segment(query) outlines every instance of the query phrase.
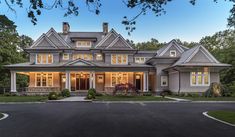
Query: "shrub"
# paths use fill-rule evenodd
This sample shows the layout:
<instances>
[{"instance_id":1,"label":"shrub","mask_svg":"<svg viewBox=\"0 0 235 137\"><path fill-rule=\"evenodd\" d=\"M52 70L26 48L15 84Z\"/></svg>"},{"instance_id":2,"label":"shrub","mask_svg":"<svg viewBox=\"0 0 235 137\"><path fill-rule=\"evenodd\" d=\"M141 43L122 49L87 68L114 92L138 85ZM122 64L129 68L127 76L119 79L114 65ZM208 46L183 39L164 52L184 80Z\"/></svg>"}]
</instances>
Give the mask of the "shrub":
<instances>
[{"instance_id":1,"label":"shrub","mask_svg":"<svg viewBox=\"0 0 235 137\"><path fill-rule=\"evenodd\" d=\"M70 97L70 91L67 89L63 89L61 92L61 96L64 97Z\"/></svg>"},{"instance_id":2,"label":"shrub","mask_svg":"<svg viewBox=\"0 0 235 137\"><path fill-rule=\"evenodd\" d=\"M147 92L143 93L143 96L152 96L152 93L150 92Z\"/></svg>"},{"instance_id":3,"label":"shrub","mask_svg":"<svg viewBox=\"0 0 235 137\"><path fill-rule=\"evenodd\" d=\"M114 92L113 90L113 95L116 95L117 92L119 92L127 94L128 92L137 93L137 89L136 88L133 84L129 83L125 83L127 84L119 84L115 85Z\"/></svg>"},{"instance_id":4,"label":"shrub","mask_svg":"<svg viewBox=\"0 0 235 137\"><path fill-rule=\"evenodd\" d=\"M95 99L96 91L94 88L90 88L92 89L89 89L87 95L87 99Z\"/></svg>"},{"instance_id":5,"label":"shrub","mask_svg":"<svg viewBox=\"0 0 235 137\"><path fill-rule=\"evenodd\" d=\"M3 94L5 96L17 96L17 94L15 93L8 92Z\"/></svg>"},{"instance_id":6,"label":"shrub","mask_svg":"<svg viewBox=\"0 0 235 137\"><path fill-rule=\"evenodd\" d=\"M50 92L48 96L48 99L51 100L57 100L58 98L58 94L55 92Z\"/></svg>"}]
</instances>

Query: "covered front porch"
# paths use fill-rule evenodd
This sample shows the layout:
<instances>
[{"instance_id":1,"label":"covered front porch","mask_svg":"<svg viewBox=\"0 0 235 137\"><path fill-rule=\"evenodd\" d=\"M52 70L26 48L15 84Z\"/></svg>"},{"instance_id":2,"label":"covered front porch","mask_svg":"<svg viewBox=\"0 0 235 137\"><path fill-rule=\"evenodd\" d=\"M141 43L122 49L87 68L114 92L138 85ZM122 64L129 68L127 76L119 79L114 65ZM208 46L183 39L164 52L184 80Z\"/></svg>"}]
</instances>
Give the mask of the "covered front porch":
<instances>
[{"instance_id":1,"label":"covered front porch","mask_svg":"<svg viewBox=\"0 0 235 137\"><path fill-rule=\"evenodd\" d=\"M112 93L114 89L116 84L133 84L137 90L142 92L151 91L155 91L155 84L156 80L154 72L146 71L131 72L129 71L124 72L114 71L85 71L66 70L64 71L11 71L11 92L17 92L16 83L16 78L18 74L25 75L29 76L28 86L25 91L28 93L37 93L44 94L48 93L52 91L60 91L64 89L68 89L72 92L87 92L91 88L95 88L97 92L104 93Z\"/></svg>"}]
</instances>

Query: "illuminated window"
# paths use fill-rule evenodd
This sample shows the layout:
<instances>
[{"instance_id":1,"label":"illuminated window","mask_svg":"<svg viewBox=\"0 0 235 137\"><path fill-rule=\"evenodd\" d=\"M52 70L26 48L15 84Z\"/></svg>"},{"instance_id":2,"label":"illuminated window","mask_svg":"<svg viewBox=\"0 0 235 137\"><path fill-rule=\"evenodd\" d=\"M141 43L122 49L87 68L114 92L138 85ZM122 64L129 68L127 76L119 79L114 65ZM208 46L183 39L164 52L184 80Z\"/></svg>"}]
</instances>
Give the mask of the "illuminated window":
<instances>
[{"instance_id":1,"label":"illuminated window","mask_svg":"<svg viewBox=\"0 0 235 137\"><path fill-rule=\"evenodd\" d=\"M69 60L69 54L68 53L64 53L63 56L63 60Z\"/></svg>"},{"instance_id":2,"label":"illuminated window","mask_svg":"<svg viewBox=\"0 0 235 137\"><path fill-rule=\"evenodd\" d=\"M207 72L191 72L191 86L205 86L209 85L209 73Z\"/></svg>"},{"instance_id":3,"label":"illuminated window","mask_svg":"<svg viewBox=\"0 0 235 137\"><path fill-rule=\"evenodd\" d=\"M103 60L103 58L102 54L96 54L96 60Z\"/></svg>"},{"instance_id":4,"label":"illuminated window","mask_svg":"<svg viewBox=\"0 0 235 137\"><path fill-rule=\"evenodd\" d=\"M34 84L38 87L52 87L53 85L53 74L51 73L36 73L36 82L35 80L36 84Z\"/></svg>"},{"instance_id":5,"label":"illuminated window","mask_svg":"<svg viewBox=\"0 0 235 137\"><path fill-rule=\"evenodd\" d=\"M128 83L128 73L111 73L111 77L112 83L111 81L111 86L115 86L117 84L124 84Z\"/></svg>"},{"instance_id":6,"label":"illuminated window","mask_svg":"<svg viewBox=\"0 0 235 137\"><path fill-rule=\"evenodd\" d=\"M170 50L170 57L176 57L176 50Z\"/></svg>"},{"instance_id":7,"label":"illuminated window","mask_svg":"<svg viewBox=\"0 0 235 137\"><path fill-rule=\"evenodd\" d=\"M51 54L37 54L36 57L36 64L52 64L53 62L53 55Z\"/></svg>"},{"instance_id":8,"label":"illuminated window","mask_svg":"<svg viewBox=\"0 0 235 137\"><path fill-rule=\"evenodd\" d=\"M145 57L135 57L135 63L139 63L140 64L145 63Z\"/></svg>"},{"instance_id":9,"label":"illuminated window","mask_svg":"<svg viewBox=\"0 0 235 137\"><path fill-rule=\"evenodd\" d=\"M125 54L112 54L111 59L111 64L127 64L128 60L128 56Z\"/></svg>"},{"instance_id":10,"label":"illuminated window","mask_svg":"<svg viewBox=\"0 0 235 137\"><path fill-rule=\"evenodd\" d=\"M74 54L73 56L73 60L78 59L91 60L93 60L93 58L92 54Z\"/></svg>"},{"instance_id":11,"label":"illuminated window","mask_svg":"<svg viewBox=\"0 0 235 137\"><path fill-rule=\"evenodd\" d=\"M91 41L77 41L76 43L76 47L91 47L92 43Z\"/></svg>"}]
</instances>

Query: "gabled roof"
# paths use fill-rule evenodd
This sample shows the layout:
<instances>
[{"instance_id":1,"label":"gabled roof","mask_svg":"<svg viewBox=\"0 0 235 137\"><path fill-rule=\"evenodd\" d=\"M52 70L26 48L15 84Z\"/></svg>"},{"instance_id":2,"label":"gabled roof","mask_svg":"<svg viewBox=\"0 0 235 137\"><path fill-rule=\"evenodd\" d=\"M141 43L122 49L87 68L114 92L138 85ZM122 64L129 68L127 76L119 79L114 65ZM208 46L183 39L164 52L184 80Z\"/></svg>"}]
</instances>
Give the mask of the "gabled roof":
<instances>
[{"instance_id":1,"label":"gabled roof","mask_svg":"<svg viewBox=\"0 0 235 137\"><path fill-rule=\"evenodd\" d=\"M58 49L58 47L48 38L46 34L43 33L32 45L30 48L33 49L38 48L43 49L41 48L46 49Z\"/></svg>"},{"instance_id":2,"label":"gabled roof","mask_svg":"<svg viewBox=\"0 0 235 137\"><path fill-rule=\"evenodd\" d=\"M173 40L172 40L164 46L157 51L157 55L155 56L163 56L170 48L174 46L180 53L182 53L187 50L188 50L188 48L178 44L174 38Z\"/></svg>"},{"instance_id":3,"label":"gabled roof","mask_svg":"<svg viewBox=\"0 0 235 137\"><path fill-rule=\"evenodd\" d=\"M118 37L119 34L113 29L111 29L107 35L93 48L105 48L110 44L111 44L113 40L117 37Z\"/></svg>"},{"instance_id":4,"label":"gabled roof","mask_svg":"<svg viewBox=\"0 0 235 137\"><path fill-rule=\"evenodd\" d=\"M123 48L128 49L133 49L133 47L128 43L127 42L119 33L118 37L116 37L116 38L110 45L105 48L106 49L118 49L122 48L123 50Z\"/></svg>"},{"instance_id":5,"label":"gabled roof","mask_svg":"<svg viewBox=\"0 0 235 137\"><path fill-rule=\"evenodd\" d=\"M214 58L206 48L201 45L198 45L188 50L182 54L180 59L174 64L173 65L173 66L184 65L190 64L193 65L197 65L201 64L202 65L207 63L208 65L208 63L213 64L211 63L216 64L220 64L220 62ZM201 54L204 56L201 56L198 58L203 57L207 59L209 60L207 62L203 61L197 60L199 61L193 61L192 59L197 56L199 52Z\"/></svg>"},{"instance_id":6,"label":"gabled roof","mask_svg":"<svg viewBox=\"0 0 235 137\"><path fill-rule=\"evenodd\" d=\"M60 36L52 27L46 34L51 41L59 48L71 48L61 36Z\"/></svg>"},{"instance_id":7,"label":"gabled roof","mask_svg":"<svg viewBox=\"0 0 235 137\"><path fill-rule=\"evenodd\" d=\"M81 59L78 59L74 60L64 64L64 66L97 66L95 64L87 60Z\"/></svg>"}]
</instances>

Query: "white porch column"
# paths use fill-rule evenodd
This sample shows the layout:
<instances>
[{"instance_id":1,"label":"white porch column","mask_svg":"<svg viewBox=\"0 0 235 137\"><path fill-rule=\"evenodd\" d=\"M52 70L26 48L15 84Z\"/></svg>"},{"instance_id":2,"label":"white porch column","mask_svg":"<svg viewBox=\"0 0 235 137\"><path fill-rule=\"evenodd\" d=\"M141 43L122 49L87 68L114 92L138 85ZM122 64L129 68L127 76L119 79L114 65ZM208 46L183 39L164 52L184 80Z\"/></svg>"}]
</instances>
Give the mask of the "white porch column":
<instances>
[{"instance_id":1,"label":"white porch column","mask_svg":"<svg viewBox=\"0 0 235 137\"><path fill-rule=\"evenodd\" d=\"M96 84L96 78L94 70L92 73L93 77L93 82L92 80L93 84L92 88L94 88L95 90Z\"/></svg>"},{"instance_id":2,"label":"white porch column","mask_svg":"<svg viewBox=\"0 0 235 137\"><path fill-rule=\"evenodd\" d=\"M93 74L94 73L90 72L89 85L90 88L93 88Z\"/></svg>"},{"instance_id":3,"label":"white porch column","mask_svg":"<svg viewBox=\"0 0 235 137\"><path fill-rule=\"evenodd\" d=\"M146 89L146 72L144 72L143 77L143 90L145 93Z\"/></svg>"},{"instance_id":4,"label":"white porch column","mask_svg":"<svg viewBox=\"0 0 235 137\"><path fill-rule=\"evenodd\" d=\"M11 92L16 92L16 72L15 71L11 71Z\"/></svg>"},{"instance_id":5,"label":"white porch column","mask_svg":"<svg viewBox=\"0 0 235 137\"><path fill-rule=\"evenodd\" d=\"M70 75L70 71L66 71L66 80L65 87L67 90L68 88L70 92L71 90L71 82Z\"/></svg>"}]
</instances>

